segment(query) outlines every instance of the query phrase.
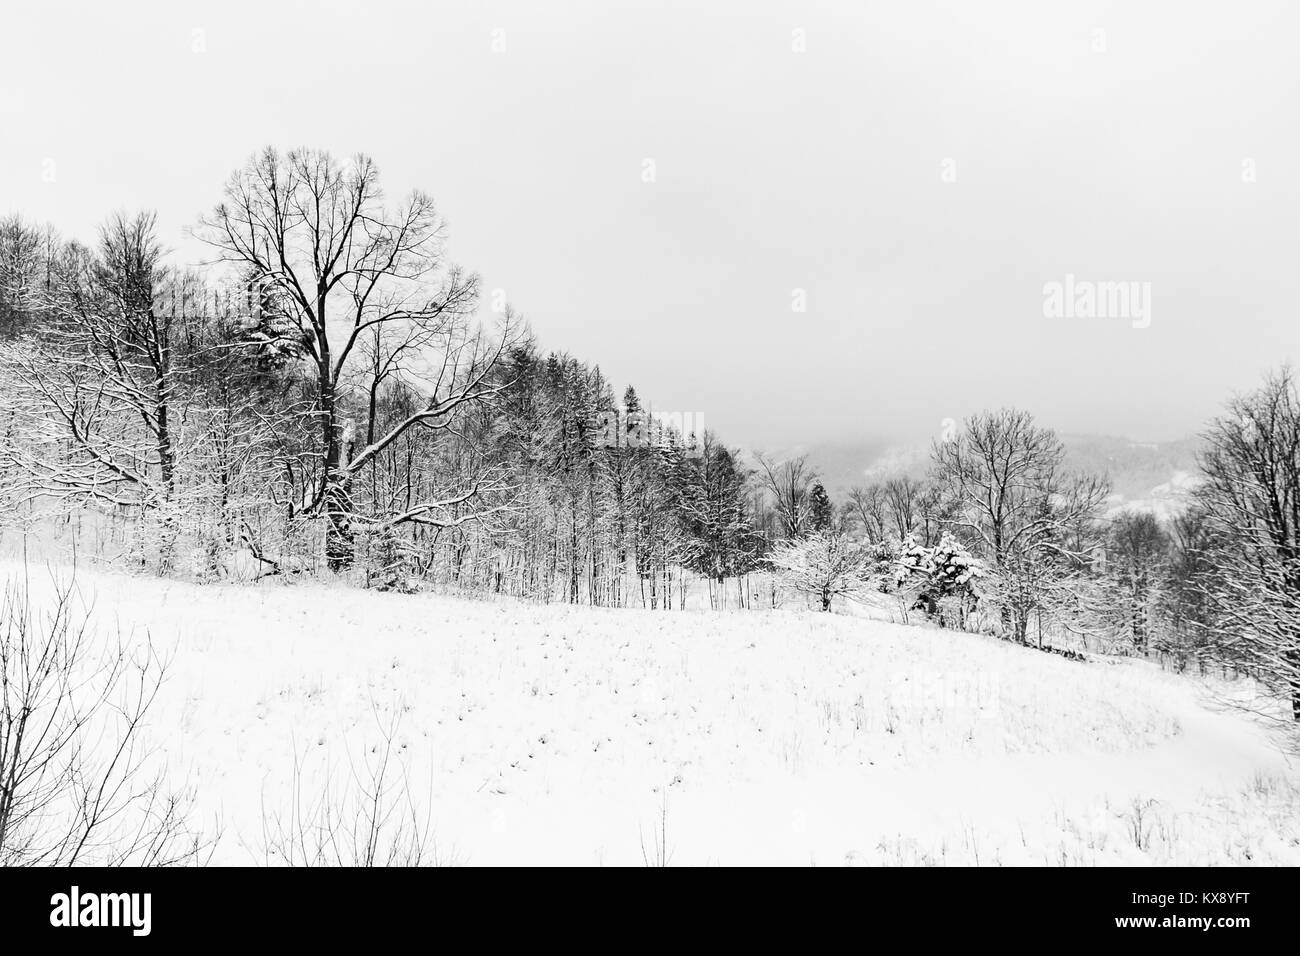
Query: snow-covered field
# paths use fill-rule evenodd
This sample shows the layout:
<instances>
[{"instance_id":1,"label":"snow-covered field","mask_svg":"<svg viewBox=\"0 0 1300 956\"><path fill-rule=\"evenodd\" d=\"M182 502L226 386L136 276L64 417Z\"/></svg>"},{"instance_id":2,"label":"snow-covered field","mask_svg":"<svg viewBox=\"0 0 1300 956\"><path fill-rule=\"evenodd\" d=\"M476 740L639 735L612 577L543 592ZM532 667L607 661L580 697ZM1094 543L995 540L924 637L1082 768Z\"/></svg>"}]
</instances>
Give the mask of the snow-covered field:
<instances>
[{"instance_id":1,"label":"snow-covered field","mask_svg":"<svg viewBox=\"0 0 1300 956\"><path fill-rule=\"evenodd\" d=\"M150 727L175 781L196 788L200 823L222 822L215 863L258 863L267 857L265 817L288 818L295 798L340 788L379 754L390 725L410 795L436 830L439 862L474 864L641 864L664 856L672 864L1133 864L1300 863L1299 779L1277 737L1256 721L1211 705L1205 689L1139 661L1074 662L977 636L806 611L656 612L483 602L442 596L379 594L317 583L202 586L81 568L76 582L100 629L147 635L173 657ZM33 570L33 593L49 595L49 573ZM21 567L8 559L0 567L6 579Z\"/></svg>"}]
</instances>

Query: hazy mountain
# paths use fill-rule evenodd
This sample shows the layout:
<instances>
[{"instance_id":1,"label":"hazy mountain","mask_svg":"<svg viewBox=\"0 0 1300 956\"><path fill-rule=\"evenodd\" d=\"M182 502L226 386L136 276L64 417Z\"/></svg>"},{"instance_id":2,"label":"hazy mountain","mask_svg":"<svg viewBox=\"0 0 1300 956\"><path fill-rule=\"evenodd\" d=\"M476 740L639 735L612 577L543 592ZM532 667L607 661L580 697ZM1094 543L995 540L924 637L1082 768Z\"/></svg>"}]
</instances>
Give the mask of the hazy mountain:
<instances>
[{"instance_id":1,"label":"hazy mountain","mask_svg":"<svg viewBox=\"0 0 1300 956\"><path fill-rule=\"evenodd\" d=\"M1117 436L1070 434L1061 436L1067 450L1067 464L1073 469L1106 474L1111 481L1113 506L1144 506L1164 513L1193 483L1197 468L1195 457L1199 442L1195 438L1164 442L1141 442ZM778 459L805 453L834 500L842 501L851 486L901 475L922 477L930 465L930 443L893 445L882 441L823 442L769 450Z\"/></svg>"}]
</instances>

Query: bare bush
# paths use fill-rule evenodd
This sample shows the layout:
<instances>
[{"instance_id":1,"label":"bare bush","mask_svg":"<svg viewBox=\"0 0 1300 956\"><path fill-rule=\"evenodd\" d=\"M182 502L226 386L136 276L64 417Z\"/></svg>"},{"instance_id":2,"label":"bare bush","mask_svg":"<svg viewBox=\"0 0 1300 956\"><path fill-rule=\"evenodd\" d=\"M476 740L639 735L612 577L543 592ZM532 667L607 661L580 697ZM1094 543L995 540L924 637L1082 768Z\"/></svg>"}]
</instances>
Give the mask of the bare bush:
<instances>
[{"instance_id":1,"label":"bare bush","mask_svg":"<svg viewBox=\"0 0 1300 956\"><path fill-rule=\"evenodd\" d=\"M0 608L0 866L132 865L137 867L205 863L214 842L189 827L192 793L170 791L145 737L145 723L167 670L152 644L133 650L119 638L102 642L90 628L87 614L79 610L75 586L55 583L53 601L41 609L31 602L25 577L7 586Z\"/></svg>"},{"instance_id":2,"label":"bare bush","mask_svg":"<svg viewBox=\"0 0 1300 956\"><path fill-rule=\"evenodd\" d=\"M316 794L308 795L304 772L304 759L295 748L290 806L285 811L271 811L263 804L261 854L265 864L298 867L404 867L456 865L455 851L446 855L440 850L431 824L429 801L422 813L412 796L407 769L401 762L395 742L398 720L383 726L383 743L371 748L360 763L349 754L347 773L337 782L327 767L324 783Z\"/></svg>"},{"instance_id":3,"label":"bare bush","mask_svg":"<svg viewBox=\"0 0 1300 956\"><path fill-rule=\"evenodd\" d=\"M666 791L662 798L658 817L650 827L650 843L647 847L646 835L643 829L639 828L640 846L644 865L649 868L665 868L670 865L673 852L668 842L667 831L667 796Z\"/></svg>"}]
</instances>

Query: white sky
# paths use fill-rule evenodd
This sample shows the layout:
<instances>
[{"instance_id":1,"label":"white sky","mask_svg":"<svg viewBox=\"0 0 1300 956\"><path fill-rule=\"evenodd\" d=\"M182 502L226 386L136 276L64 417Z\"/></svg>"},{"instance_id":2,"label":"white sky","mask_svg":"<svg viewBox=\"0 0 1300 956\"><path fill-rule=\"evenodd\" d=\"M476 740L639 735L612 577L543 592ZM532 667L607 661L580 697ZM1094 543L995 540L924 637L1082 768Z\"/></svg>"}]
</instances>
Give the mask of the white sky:
<instances>
[{"instance_id":1,"label":"white sky","mask_svg":"<svg viewBox=\"0 0 1300 956\"><path fill-rule=\"evenodd\" d=\"M200 254L181 229L216 202L227 175L261 145L308 145L373 155L394 198L416 186L432 192L450 221L452 256L506 292L547 346L596 361L620 387L630 381L660 409L698 412L727 439L755 446L836 438L926 438L945 419L997 404L1020 404L1057 429L1171 439L1195 431L1233 389L1250 387L1264 369L1297 357L1300 244L1300 5L1279 2L755 2L262 2L10 3L0 19L0 212L17 211L85 239L111 210L153 208L182 259ZM1122 319L1044 319L1043 283L1076 279L1151 282L1151 327L1138 330ZM806 289L807 313L792 313L792 290ZM806 31L806 53L792 51L793 30ZM654 159L657 181L642 182L644 159ZM944 160L955 161L956 183L943 182ZM1253 161L1257 181L1243 182L1243 161Z\"/></svg>"}]
</instances>

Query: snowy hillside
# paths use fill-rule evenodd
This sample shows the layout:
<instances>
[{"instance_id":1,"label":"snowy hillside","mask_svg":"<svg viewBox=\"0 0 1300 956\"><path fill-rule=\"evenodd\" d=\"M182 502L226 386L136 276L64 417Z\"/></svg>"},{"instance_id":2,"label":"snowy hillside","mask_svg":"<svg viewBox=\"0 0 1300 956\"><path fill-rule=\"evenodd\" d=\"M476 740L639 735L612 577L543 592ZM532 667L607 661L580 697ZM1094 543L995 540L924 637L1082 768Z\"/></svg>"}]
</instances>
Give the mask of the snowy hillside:
<instances>
[{"instance_id":1,"label":"snowy hillside","mask_svg":"<svg viewBox=\"0 0 1300 956\"><path fill-rule=\"evenodd\" d=\"M241 865L271 857L266 820L291 818L294 804L355 785L353 773L380 758L389 725L410 801L436 830L438 862L478 864L844 864L1300 863L1298 780L1265 728L1235 713L1217 712L1195 684L1136 661L1078 663L972 635L800 611L670 613L478 602L453 597L386 595L315 585L204 586L81 569L76 581L98 627L146 635L174 656L151 726L174 782L189 778L206 823L220 817L223 835L213 862ZM48 599L50 581L34 573L33 592Z\"/></svg>"}]
</instances>

